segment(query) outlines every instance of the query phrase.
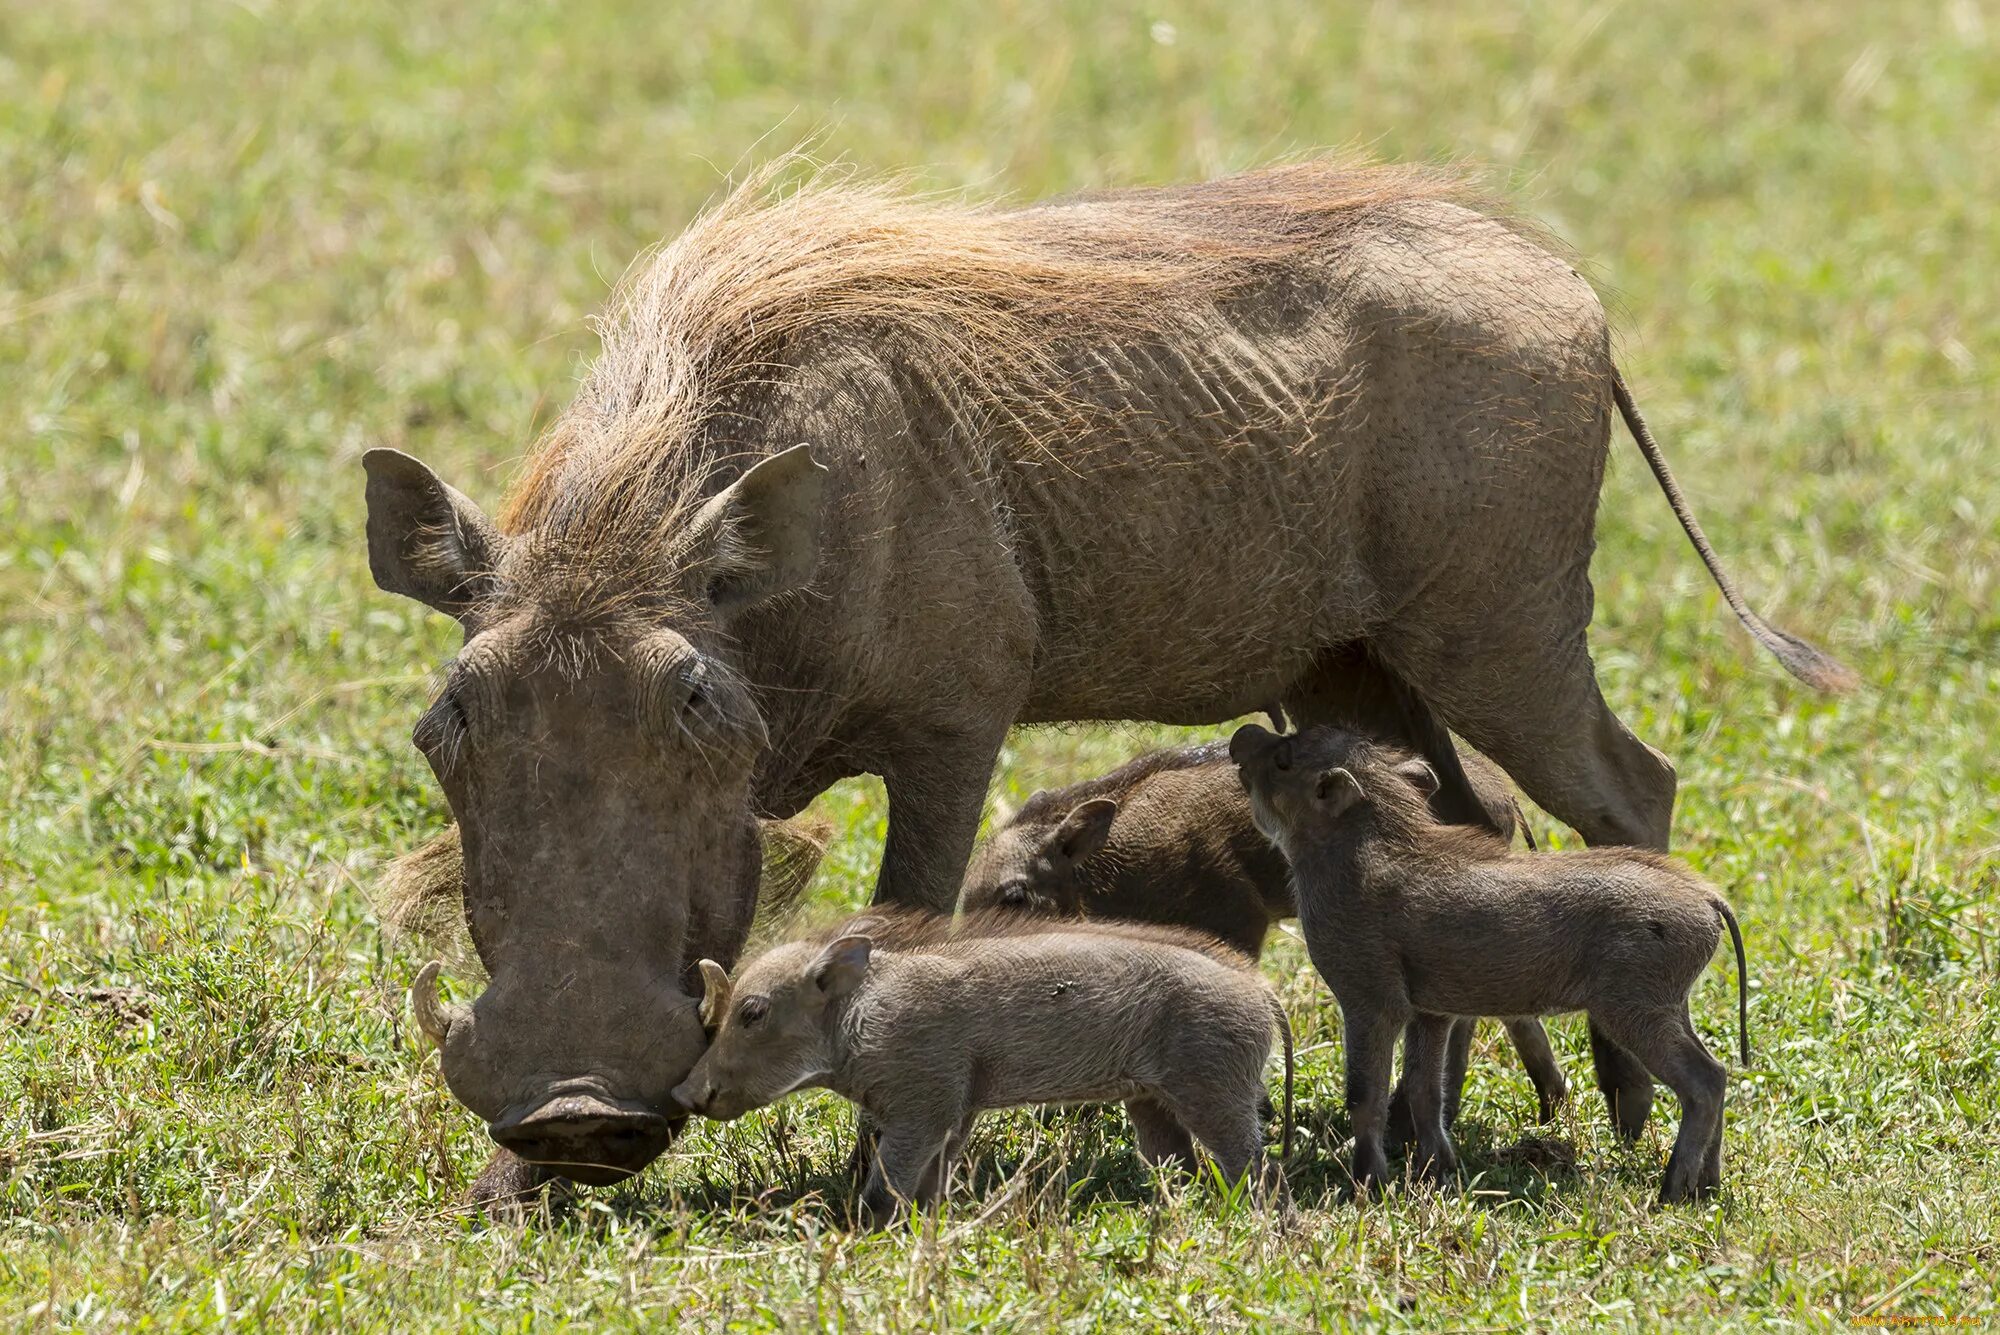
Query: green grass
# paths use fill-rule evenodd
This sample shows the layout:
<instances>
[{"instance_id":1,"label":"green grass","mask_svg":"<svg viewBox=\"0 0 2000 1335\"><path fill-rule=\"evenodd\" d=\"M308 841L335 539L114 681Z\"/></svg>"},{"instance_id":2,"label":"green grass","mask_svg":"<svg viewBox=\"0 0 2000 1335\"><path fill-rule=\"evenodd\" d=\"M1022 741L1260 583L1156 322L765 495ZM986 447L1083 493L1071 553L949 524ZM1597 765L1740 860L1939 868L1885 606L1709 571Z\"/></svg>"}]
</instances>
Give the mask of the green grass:
<instances>
[{"instance_id":1,"label":"green grass","mask_svg":"<svg viewBox=\"0 0 2000 1335\"><path fill-rule=\"evenodd\" d=\"M1858 1314L2000 1315L2000 913L2000 585L2000 287L2000 20L1982 4L1803 6L1770 0L1373 6L836 0L788 5L244 3L0 3L0 1206L0 1324L441 1328L545 1325L1238 1327L1844 1324ZM1285 1236L1204 1188L1155 1196L1114 1112L991 1118L974 1186L933 1222L875 1238L842 1232L830 1203L848 1115L821 1096L692 1136L644 1177L515 1230L464 1216L454 1203L486 1151L480 1126L449 1099L402 1003L418 954L384 942L365 890L380 865L446 818L407 732L452 630L372 588L363 556L359 451L379 443L415 451L489 504L592 348L584 319L637 250L679 226L731 168L824 127L827 153L1013 196L1208 174L1318 144L1475 159L1587 257L1620 317L1623 364L1719 546L1773 618L1823 636L1867 682L1837 703L1796 690L1732 628L1632 450L1616 445L1597 558L1599 668L1619 713L1681 766L1680 846L1740 906L1751 951L1756 1068L1733 1077L1725 1198L1707 1209L1652 1209L1666 1128L1621 1151L1588 1099L1552 1132L1531 1128L1526 1082L1488 1039L1466 1105L1467 1188L1357 1209L1329 1198L1344 1128L1334 1007L1293 942L1272 955L1302 1041L1301 1225ZM1074 729L1017 738L1000 797L1108 766L1159 734ZM855 783L822 801L842 835L816 892L831 904L865 895L882 835L880 788ZM1734 1027L1730 970L1718 962L1695 1001L1718 1052ZM1578 1024L1556 1033L1578 1087L1590 1084Z\"/></svg>"}]
</instances>

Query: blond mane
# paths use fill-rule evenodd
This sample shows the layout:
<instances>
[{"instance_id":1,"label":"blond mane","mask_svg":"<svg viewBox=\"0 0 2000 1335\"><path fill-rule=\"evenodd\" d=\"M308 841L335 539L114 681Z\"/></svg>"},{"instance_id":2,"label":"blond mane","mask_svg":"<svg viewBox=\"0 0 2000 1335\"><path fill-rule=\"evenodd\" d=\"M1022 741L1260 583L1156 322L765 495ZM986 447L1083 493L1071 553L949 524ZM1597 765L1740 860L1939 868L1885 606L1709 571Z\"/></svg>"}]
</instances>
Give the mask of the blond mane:
<instances>
[{"instance_id":1,"label":"blond mane","mask_svg":"<svg viewBox=\"0 0 2000 1335\"><path fill-rule=\"evenodd\" d=\"M571 406L533 450L501 514L503 531L532 534L543 563L593 565L618 557L668 558L677 520L701 501L718 463L755 446L732 418L754 418L756 388L780 378L811 339L862 330L974 419L997 416L1035 443L1057 449L1091 430L1093 414L1110 410L1078 392L1064 355L1106 339L1161 338L1184 320L1304 254L1325 254L1363 220L1417 201L1467 198L1460 175L1435 168L1302 161L1195 185L1123 191L1020 209L920 196L898 182L806 167L794 155L751 174L628 274L597 324L603 348Z\"/></svg>"}]
</instances>

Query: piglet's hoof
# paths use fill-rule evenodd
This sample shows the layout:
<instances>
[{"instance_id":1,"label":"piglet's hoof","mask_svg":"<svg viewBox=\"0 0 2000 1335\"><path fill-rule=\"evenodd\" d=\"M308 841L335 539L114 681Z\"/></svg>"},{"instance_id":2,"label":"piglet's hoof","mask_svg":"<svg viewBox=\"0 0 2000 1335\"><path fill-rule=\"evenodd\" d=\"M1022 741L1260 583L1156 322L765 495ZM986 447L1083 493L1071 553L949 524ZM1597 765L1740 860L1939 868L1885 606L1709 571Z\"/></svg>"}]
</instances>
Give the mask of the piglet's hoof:
<instances>
[{"instance_id":1,"label":"piglet's hoof","mask_svg":"<svg viewBox=\"0 0 2000 1335\"><path fill-rule=\"evenodd\" d=\"M1387 1148L1399 1153L1414 1145L1417 1138L1414 1118L1406 1090L1400 1083L1395 1089L1389 1102L1384 1132Z\"/></svg>"},{"instance_id":2,"label":"piglet's hoof","mask_svg":"<svg viewBox=\"0 0 2000 1335\"><path fill-rule=\"evenodd\" d=\"M515 1222L540 1203L549 1184L557 1180L557 1174L546 1168L529 1162L504 1149L497 1149L467 1192L466 1203L496 1220Z\"/></svg>"}]
</instances>

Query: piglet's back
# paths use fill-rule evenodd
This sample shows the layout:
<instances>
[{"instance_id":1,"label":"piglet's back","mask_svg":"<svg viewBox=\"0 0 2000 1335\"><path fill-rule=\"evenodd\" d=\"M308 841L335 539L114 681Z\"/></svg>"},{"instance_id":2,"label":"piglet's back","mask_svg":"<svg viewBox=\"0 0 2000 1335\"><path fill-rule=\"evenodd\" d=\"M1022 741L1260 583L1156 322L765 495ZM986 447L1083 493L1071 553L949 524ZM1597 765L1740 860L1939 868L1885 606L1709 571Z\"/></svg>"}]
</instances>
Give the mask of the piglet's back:
<instances>
[{"instance_id":1,"label":"piglet's back","mask_svg":"<svg viewBox=\"0 0 2000 1335\"><path fill-rule=\"evenodd\" d=\"M1040 931L1012 930L877 956L856 1007L857 1053L868 1065L909 1063L968 1072L981 1106L1120 1098L1176 1069L1220 1059L1220 1051L1242 1052L1248 1035L1270 1035L1275 1014L1268 987L1238 954L1169 929L1054 928L1043 918Z\"/></svg>"},{"instance_id":2,"label":"piglet's back","mask_svg":"<svg viewBox=\"0 0 2000 1335\"><path fill-rule=\"evenodd\" d=\"M1235 969L1250 970L1254 963L1248 956L1207 933L1177 926L1120 920L1052 920L1045 915L1006 909L978 910L959 917L898 908L871 909L819 929L802 940L828 941L850 933L867 933L879 949L901 953L957 957L981 957L990 952L994 944L1012 938L1040 938L1054 936L1123 941L1189 951Z\"/></svg>"}]
</instances>

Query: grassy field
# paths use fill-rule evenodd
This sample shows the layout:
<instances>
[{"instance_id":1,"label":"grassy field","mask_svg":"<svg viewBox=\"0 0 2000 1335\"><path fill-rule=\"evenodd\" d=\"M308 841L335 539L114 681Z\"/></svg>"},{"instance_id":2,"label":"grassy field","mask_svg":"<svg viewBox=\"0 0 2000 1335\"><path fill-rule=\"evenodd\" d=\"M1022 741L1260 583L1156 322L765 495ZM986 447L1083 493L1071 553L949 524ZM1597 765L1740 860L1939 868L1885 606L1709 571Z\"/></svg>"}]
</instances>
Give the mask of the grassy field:
<instances>
[{"instance_id":1,"label":"grassy field","mask_svg":"<svg viewBox=\"0 0 2000 1335\"><path fill-rule=\"evenodd\" d=\"M1239 1328L1845 1323L1892 1314L2000 1318L2000 832L2000 393L2000 15L1982 2L1817 7L1770 0L1372 6L840 0L791 6L207 1L0 3L0 1326L420 1328L557 1326ZM827 1096L693 1135L645 1176L517 1228L490 1226L455 1205L488 1148L480 1125L451 1101L402 1004L419 952L384 940L368 892L383 861L438 829L445 808L407 733L454 630L372 587L363 557L360 450L405 447L489 504L593 347L585 319L639 248L679 227L732 169L820 129L824 153L1013 197L1214 173L1322 144L1491 163L1497 184L1578 248L1618 314L1624 366L1717 542L1772 618L1823 637L1866 681L1840 702L1797 690L1733 628L1630 446L1616 444L1597 558L1599 668L1620 714L1681 766L1680 846L1739 906L1749 940L1756 1068L1733 1075L1725 1197L1703 1210L1651 1207L1674 1104L1636 1152L1618 1148L1591 1100L1543 1131L1515 1063L1488 1037L1467 1099L1464 1190L1357 1209L1331 1198L1344 1133L1336 1010L1293 941L1270 958L1301 1035L1300 1225L1282 1236L1206 1188L1155 1194L1115 1111L990 1119L973 1190L923 1225L871 1238L844 1233L830 1201L849 1116ZM997 798L1106 767L1156 734L1078 729L1016 738ZM879 785L853 783L821 800L841 835L814 894L847 905L866 894L883 833ZM1718 962L1695 1001L1719 1053L1733 1029L1732 971ZM1554 1025L1566 1069L1589 1087L1581 1025Z\"/></svg>"}]
</instances>

